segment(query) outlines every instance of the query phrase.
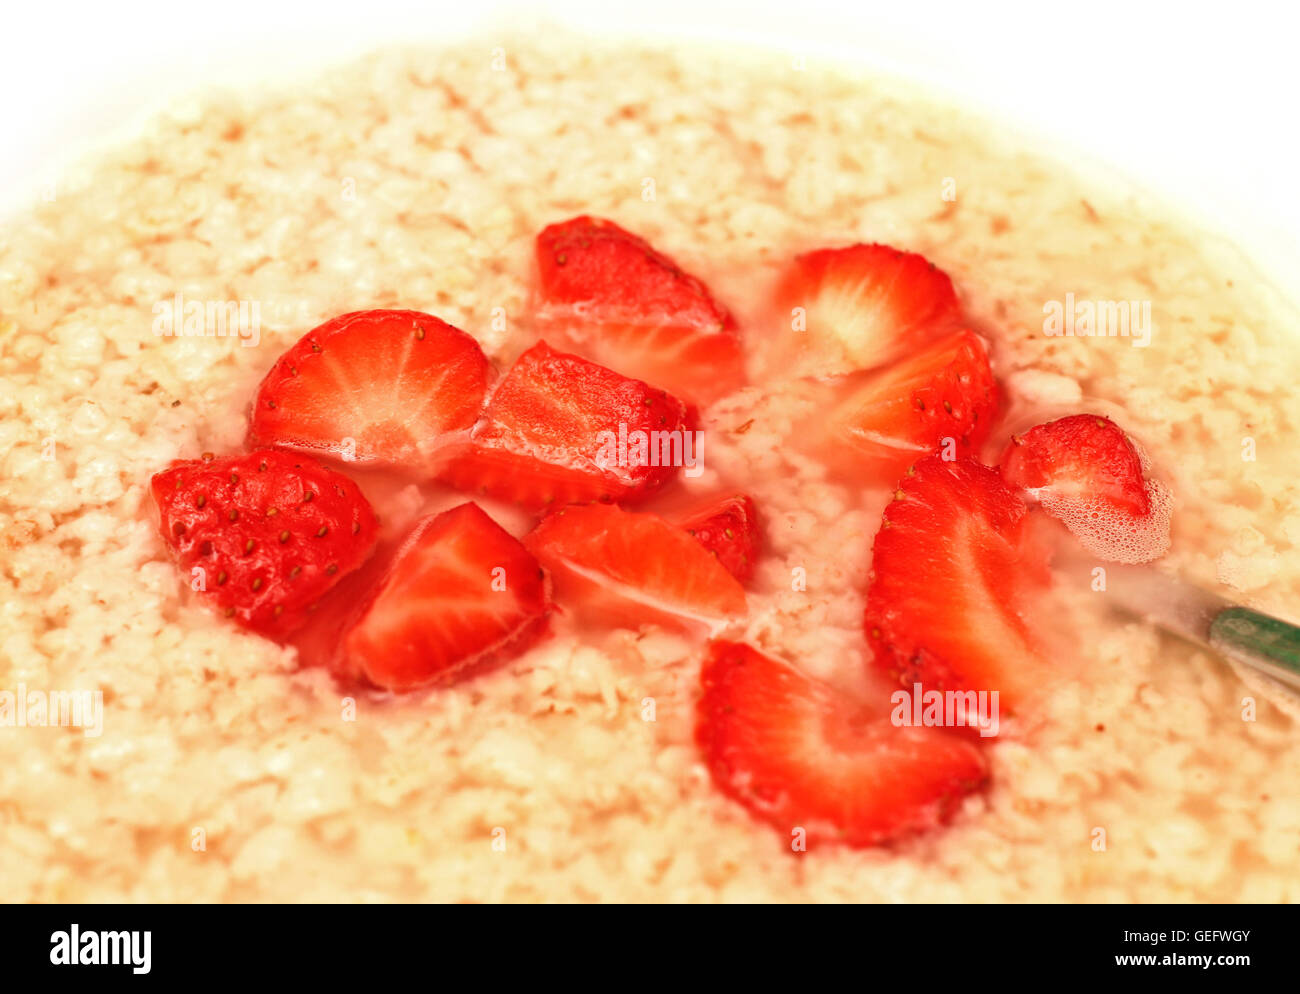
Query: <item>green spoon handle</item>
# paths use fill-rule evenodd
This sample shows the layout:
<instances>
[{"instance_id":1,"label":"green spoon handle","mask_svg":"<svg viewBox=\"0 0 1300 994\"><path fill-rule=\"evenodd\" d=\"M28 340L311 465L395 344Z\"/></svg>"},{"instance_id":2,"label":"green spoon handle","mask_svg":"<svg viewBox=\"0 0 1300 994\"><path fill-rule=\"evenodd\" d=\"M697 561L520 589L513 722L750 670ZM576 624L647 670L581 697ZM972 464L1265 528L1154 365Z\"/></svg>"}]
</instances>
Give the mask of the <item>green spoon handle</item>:
<instances>
[{"instance_id":1,"label":"green spoon handle","mask_svg":"<svg viewBox=\"0 0 1300 994\"><path fill-rule=\"evenodd\" d=\"M1300 690L1300 627L1241 606L1231 606L1220 611L1212 618L1209 628L1209 641L1212 647L1257 669L1295 689Z\"/></svg>"}]
</instances>

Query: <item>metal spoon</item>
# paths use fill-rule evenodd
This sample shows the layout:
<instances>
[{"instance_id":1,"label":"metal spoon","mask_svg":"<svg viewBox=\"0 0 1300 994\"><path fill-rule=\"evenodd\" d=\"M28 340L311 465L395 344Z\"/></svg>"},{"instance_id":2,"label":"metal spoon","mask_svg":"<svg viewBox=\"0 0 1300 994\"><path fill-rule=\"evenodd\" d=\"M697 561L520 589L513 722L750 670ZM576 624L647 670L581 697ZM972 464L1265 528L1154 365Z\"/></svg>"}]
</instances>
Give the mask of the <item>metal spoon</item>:
<instances>
[{"instance_id":1,"label":"metal spoon","mask_svg":"<svg viewBox=\"0 0 1300 994\"><path fill-rule=\"evenodd\" d=\"M1300 694L1300 627L1228 600L1220 596L1169 576L1151 567L1105 563L1107 593L1116 594L1111 600L1126 610L1172 633L1204 646Z\"/></svg>"}]
</instances>

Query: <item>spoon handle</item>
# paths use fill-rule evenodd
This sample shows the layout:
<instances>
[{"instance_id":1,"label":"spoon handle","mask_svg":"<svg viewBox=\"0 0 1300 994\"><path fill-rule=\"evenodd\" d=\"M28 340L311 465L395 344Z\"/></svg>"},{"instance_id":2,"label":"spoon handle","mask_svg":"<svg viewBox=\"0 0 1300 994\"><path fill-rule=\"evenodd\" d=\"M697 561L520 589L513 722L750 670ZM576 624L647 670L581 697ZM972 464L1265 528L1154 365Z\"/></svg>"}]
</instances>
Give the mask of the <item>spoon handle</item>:
<instances>
[{"instance_id":1,"label":"spoon handle","mask_svg":"<svg viewBox=\"0 0 1300 994\"><path fill-rule=\"evenodd\" d=\"M1295 689L1300 691L1300 627L1288 623L1245 607L1234 605L1225 608L1214 615L1209 625L1208 642L1215 649L1242 662Z\"/></svg>"},{"instance_id":2,"label":"spoon handle","mask_svg":"<svg viewBox=\"0 0 1300 994\"><path fill-rule=\"evenodd\" d=\"M1106 564L1106 590L1115 607L1145 619L1173 633L1206 646L1230 660L1264 675L1300 695L1300 627L1247 607L1145 565ZM1061 564L1080 583L1090 583L1096 562L1075 557Z\"/></svg>"}]
</instances>

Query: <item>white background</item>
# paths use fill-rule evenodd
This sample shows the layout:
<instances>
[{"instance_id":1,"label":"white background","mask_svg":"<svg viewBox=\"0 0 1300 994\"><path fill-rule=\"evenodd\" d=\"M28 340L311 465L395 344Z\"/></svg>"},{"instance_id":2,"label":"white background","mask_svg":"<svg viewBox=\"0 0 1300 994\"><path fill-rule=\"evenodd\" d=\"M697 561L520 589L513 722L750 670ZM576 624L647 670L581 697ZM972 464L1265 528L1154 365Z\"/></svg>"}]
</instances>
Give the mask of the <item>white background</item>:
<instances>
[{"instance_id":1,"label":"white background","mask_svg":"<svg viewBox=\"0 0 1300 994\"><path fill-rule=\"evenodd\" d=\"M67 158L129 126L160 103L213 82L251 87L310 73L386 42L447 41L525 21L558 23L599 34L647 38L704 37L724 45L754 42L785 50L837 58L915 78L932 89L1031 130L1051 155L1086 158L1117 167L1181 211L1235 240L1294 297L1300 265L1300 139L1300 60L1294 48L1299 20L1287 3L1164 4L1102 0L1053 9L1047 3L885 3L809 0L728 4L706 0L580 0L526 3L460 2L225 0L197 5L149 0L94 3L30 0L5 9L5 55L0 61L0 210L26 203Z\"/></svg>"}]
</instances>

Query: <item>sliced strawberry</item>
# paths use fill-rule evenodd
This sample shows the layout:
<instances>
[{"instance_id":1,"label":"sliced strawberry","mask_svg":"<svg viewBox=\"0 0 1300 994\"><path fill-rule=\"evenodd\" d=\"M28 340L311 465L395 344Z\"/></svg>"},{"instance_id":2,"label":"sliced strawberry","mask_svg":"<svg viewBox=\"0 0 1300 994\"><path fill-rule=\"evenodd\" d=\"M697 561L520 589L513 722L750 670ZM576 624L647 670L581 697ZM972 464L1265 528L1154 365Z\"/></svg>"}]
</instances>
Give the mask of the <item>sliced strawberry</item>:
<instances>
[{"instance_id":1,"label":"sliced strawberry","mask_svg":"<svg viewBox=\"0 0 1300 994\"><path fill-rule=\"evenodd\" d=\"M1019 493L1003 482L996 472L966 457L949 462L934 454L919 461L899 483L895 499L887 506L874 546L865 617L866 633L877 663L908 687L919 681L927 690L999 691L1002 709L1015 710L1052 673L1039 631L1028 623L1046 580L1046 555Z\"/></svg>"},{"instance_id":2,"label":"sliced strawberry","mask_svg":"<svg viewBox=\"0 0 1300 994\"><path fill-rule=\"evenodd\" d=\"M859 706L785 662L766 655L743 643L714 641L702 669L696 740L719 789L786 834L803 828L807 843L838 842L861 847L882 844L935 826L946 820L961 797L979 788L987 781L987 765L974 740L941 728L896 726L890 721L889 687L878 688L866 707Z\"/></svg>"},{"instance_id":3,"label":"sliced strawberry","mask_svg":"<svg viewBox=\"0 0 1300 994\"><path fill-rule=\"evenodd\" d=\"M402 691L453 680L485 669L523 651L544 631L551 608L545 578L535 558L514 538L473 503L466 503L421 521L400 547L372 599L343 638L342 665L346 672L387 690Z\"/></svg>"},{"instance_id":4,"label":"sliced strawberry","mask_svg":"<svg viewBox=\"0 0 1300 994\"><path fill-rule=\"evenodd\" d=\"M1012 484L1034 492L1037 496L1073 500L1100 499L1127 515L1147 515L1151 510L1141 457L1124 431L1109 418L1088 414L1077 414L1037 426L1011 440L999 461L1003 478Z\"/></svg>"},{"instance_id":5,"label":"sliced strawberry","mask_svg":"<svg viewBox=\"0 0 1300 994\"><path fill-rule=\"evenodd\" d=\"M713 497L678 518L681 526L704 547L715 555L720 563L743 585L752 577L759 553L762 536L753 499L744 494L732 494L721 498Z\"/></svg>"},{"instance_id":6,"label":"sliced strawberry","mask_svg":"<svg viewBox=\"0 0 1300 994\"><path fill-rule=\"evenodd\" d=\"M160 514L160 531L171 553L194 589L244 626L275 637L284 637L304 625L312 608L326 592L365 560L376 542L377 522L370 506L353 481L302 455L267 449L242 456L180 461L152 478L151 489Z\"/></svg>"},{"instance_id":7,"label":"sliced strawberry","mask_svg":"<svg viewBox=\"0 0 1300 994\"><path fill-rule=\"evenodd\" d=\"M831 410L803 427L805 435L811 437L818 452L833 468L864 482L890 483L917 458L939 450L953 456L974 452L987 435L998 413L999 393L982 339L965 329L942 337L914 354L880 370L846 378L831 388L837 400Z\"/></svg>"},{"instance_id":8,"label":"sliced strawberry","mask_svg":"<svg viewBox=\"0 0 1300 994\"><path fill-rule=\"evenodd\" d=\"M1078 414L1042 424L1012 439L999 461L1003 478L1040 502L1044 511L1060 519L1088 551L1103 559L1135 563L1153 560L1164 554L1170 546L1170 492L1161 483L1146 476L1143 458L1126 433L1110 419L1092 414Z\"/></svg>"},{"instance_id":9,"label":"sliced strawberry","mask_svg":"<svg viewBox=\"0 0 1300 994\"><path fill-rule=\"evenodd\" d=\"M744 381L744 365L740 337L731 314L714 300L705 285L641 239L607 220L581 216L545 228L537 238L539 281L535 319L540 333L587 357L630 376L643 379L693 403L705 404L738 388Z\"/></svg>"},{"instance_id":10,"label":"sliced strawberry","mask_svg":"<svg viewBox=\"0 0 1300 994\"><path fill-rule=\"evenodd\" d=\"M370 310L338 316L308 333L276 362L259 387L250 416L250 438L254 444L278 446L331 456L360 464L379 464L426 470L431 453L445 433L470 427L481 411L490 373L488 361L474 338L430 315L410 310Z\"/></svg>"},{"instance_id":11,"label":"sliced strawberry","mask_svg":"<svg viewBox=\"0 0 1300 994\"><path fill-rule=\"evenodd\" d=\"M796 257L781 278L775 295L776 321L782 331L777 349L779 374L808 376L839 375L872 368L919 348L960 321L960 309L950 278L922 256L879 244L858 244L844 248L819 250Z\"/></svg>"},{"instance_id":12,"label":"sliced strawberry","mask_svg":"<svg viewBox=\"0 0 1300 994\"><path fill-rule=\"evenodd\" d=\"M685 406L671 395L582 358L556 351L541 341L522 355L494 391L482 421L474 427L467 441L450 445L440 477L455 487L514 501L534 509L592 500L629 500L647 496L663 485L682 465L682 444L695 444Z\"/></svg>"},{"instance_id":13,"label":"sliced strawberry","mask_svg":"<svg viewBox=\"0 0 1300 994\"><path fill-rule=\"evenodd\" d=\"M718 559L682 529L654 514L630 512L614 506L596 504L564 508L545 518L523 542L554 578L557 603L587 620L604 625L634 627L649 623L688 629L703 625L712 629L746 612L745 592L738 581L722 566Z\"/></svg>"}]
</instances>

